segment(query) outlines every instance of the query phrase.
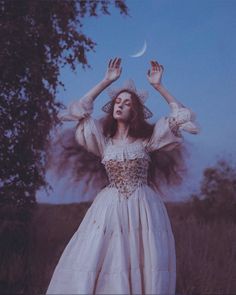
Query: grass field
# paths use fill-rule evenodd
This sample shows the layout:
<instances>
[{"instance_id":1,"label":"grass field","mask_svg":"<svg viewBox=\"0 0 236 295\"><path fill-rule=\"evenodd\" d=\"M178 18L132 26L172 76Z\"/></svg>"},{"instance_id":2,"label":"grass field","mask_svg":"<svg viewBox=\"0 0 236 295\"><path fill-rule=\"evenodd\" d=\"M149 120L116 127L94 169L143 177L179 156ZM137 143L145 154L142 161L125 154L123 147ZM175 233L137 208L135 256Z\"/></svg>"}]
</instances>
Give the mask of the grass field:
<instances>
[{"instance_id":1,"label":"grass field","mask_svg":"<svg viewBox=\"0 0 236 295\"><path fill-rule=\"evenodd\" d=\"M176 293L181 295L200 294L236 294L236 227L234 223L223 221L224 220L205 223L199 221L192 215L188 204L174 203L166 204L173 228L176 244L177 266L177 288ZM52 273L59 258L64 248L78 227L91 203L80 203L82 204L58 205L47 205L43 204L39 205L34 217L31 229L31 238L29 258L30 269L29 270L30 294L43 294L48 286Z\"/></svg>"}]
</instances>

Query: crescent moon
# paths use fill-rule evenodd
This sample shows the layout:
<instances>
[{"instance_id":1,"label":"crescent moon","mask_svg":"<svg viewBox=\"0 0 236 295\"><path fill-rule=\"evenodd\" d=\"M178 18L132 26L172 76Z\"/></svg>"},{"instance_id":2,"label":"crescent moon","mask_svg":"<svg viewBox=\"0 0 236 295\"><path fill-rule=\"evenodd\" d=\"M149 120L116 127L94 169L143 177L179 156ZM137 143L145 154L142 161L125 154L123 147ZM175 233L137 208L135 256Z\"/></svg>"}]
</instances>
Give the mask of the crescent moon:
<instances>
[{"instance_id":1,"label":"crescent moon","mask_svg":"<svg viewBox=\"0 0 236 295\"><path fill-rule=\"evenodd\" d=\"M147 46L147 42L145 41L142 49L138 52L130 56L131 57L136 58L141 56L146 52Z\"/></svg>"}]
</instances>

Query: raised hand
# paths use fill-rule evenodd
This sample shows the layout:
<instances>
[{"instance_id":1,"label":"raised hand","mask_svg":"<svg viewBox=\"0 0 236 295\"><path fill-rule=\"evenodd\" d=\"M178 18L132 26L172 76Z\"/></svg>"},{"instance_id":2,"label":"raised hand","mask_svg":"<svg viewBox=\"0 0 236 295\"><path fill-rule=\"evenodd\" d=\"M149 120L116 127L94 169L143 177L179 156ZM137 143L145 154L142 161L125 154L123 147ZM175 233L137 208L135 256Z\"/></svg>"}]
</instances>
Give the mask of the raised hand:
<instances>
[{"instance_id":1,"label":"raised hand","mask_svg":"<svg viewBox=\"0 0 236 295\"><path fill-rule=\"evenodd\" d=\"M120 66L121 62L121 58L117 58L117 57L114 59L110 59L109 62L108 67L106 71L104 79L107 81L112 82L113 82L119 78L122 71L122 68Z\"/></svg>"},{"instance_id":2,"label":"raised hand","mask_svg":"<svg viewBox=\"0 0 236 295\"><path fill-rule=\"evenodd\" d=\"M161 84L162 75L165 68L156 61L150 61L151 65L151 69L149 69L147 75L148 80L152 86L156 85L156 86Z\"/></svg>"}]
</instances>

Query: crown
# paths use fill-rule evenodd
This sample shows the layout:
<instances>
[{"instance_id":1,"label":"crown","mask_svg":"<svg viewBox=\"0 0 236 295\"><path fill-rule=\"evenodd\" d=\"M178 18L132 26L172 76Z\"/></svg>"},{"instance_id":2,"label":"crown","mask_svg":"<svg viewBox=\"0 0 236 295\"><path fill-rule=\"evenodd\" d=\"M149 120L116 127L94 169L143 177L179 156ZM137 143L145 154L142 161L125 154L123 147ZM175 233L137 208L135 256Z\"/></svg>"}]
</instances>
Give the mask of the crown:
<instances>
[{"instance_id":1,"label":"crown","mask_svg":"<svg viewBox=\"0 0 236 295\"><path fill-rule=\"evenodd\" d=\"M109 96L112 99L102 107L102 110L107 113L110 113L112 110L112 100L122 91L130 91L136 94L143 106L144 110L144 115L145 119L149 118L153 116L152 112L144 105L148 97L148 92L144 90L138 91L137 90L134 81L131 79L129 79L124 82L123 86L122 86L118 88L113 88L109 87L107 91Z\"/></svg>"}]
</instances>

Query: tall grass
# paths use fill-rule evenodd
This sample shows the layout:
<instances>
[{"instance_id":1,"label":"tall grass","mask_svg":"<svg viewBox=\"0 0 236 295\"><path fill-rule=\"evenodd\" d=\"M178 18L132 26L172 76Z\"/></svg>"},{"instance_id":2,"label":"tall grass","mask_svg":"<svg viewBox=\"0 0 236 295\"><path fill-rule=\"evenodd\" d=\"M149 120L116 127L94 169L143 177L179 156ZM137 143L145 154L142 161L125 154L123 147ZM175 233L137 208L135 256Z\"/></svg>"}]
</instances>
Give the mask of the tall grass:
<instances>
[{"instance_id":1,"label":"tall grass","mask_svg":"<svg viewBox=\"0 0 236 295\"><path fill-rule=\"evenodd\" d=\"M182 294L236 294L236 238L236 229L235 224L215 221L211 223L200 223L195 219L176 222L173 223L173 228L176 240L177 264L177 290Z\"/></svg>"},{"instance_id":2,"label":"tall grass","mask_svg":"<svg viewBox=\"0 0 236 295\"><path fill-rule=\"evenodd\" d=\"M167 207L172 225L176 243L177 265L177 288L176 293L181 295L202 294L236 294L236 228L235 224L221 220L206 223L198 220L191 212L187 203L177 203L175 204L167 204ZM63 250L80 223L91 203L81 203L83 204L60 205L39 205L38 209L34 217L31 229L31 244L29 256L29 293L33 295L45 293L47 287L54 269Z\"/></svg>"}]
</instances>

